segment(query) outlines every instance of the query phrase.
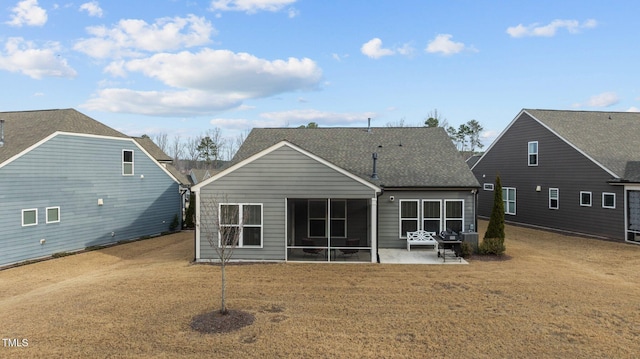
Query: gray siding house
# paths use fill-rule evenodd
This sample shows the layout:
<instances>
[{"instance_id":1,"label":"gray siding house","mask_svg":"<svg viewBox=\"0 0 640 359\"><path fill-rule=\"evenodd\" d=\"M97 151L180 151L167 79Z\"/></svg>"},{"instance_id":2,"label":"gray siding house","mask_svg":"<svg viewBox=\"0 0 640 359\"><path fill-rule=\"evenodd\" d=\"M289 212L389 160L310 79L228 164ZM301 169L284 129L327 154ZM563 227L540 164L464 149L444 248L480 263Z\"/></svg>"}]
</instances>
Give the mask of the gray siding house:
<instances>
[{"instance_id":1,"label":"gray siding house","mask_svg":"<svg viewBox=\"0 0 640 359\"><path fill-rule=\"evenodd\" d=\"M275 129L253 129L227 169L192 187L196 197L196 261L206 261L219 259L209 242L217 243L219 227L235 226L241 232L239 245L233 252L233 260L274 261L340 261L355 254L356 260L377 262L377 248L406 248L406 232L421 229L437 232L450 228L456 232L476 229L475 199L479 184L445 132L443 128L279 128ZM246 222L241 225L238 220L227 221L216 219L217 212L224 212L226 208L234 208Z\"/></svg>"},{"instance_id":2,"label":"gray siding house","mask_svg":"<svg viewBox=\"0 0 640 359\"><path fill-rule=\"evenodd\" d=\"M0 266L48 256L60 252L80 250L93 245L101 245L167 232L175 214L180 215L181 207L178 180L134 139L104 125L72 109L0 113L2 142L0 149Z\"/></svg>"},{"instance_id":3,"label":"gray siding house","mask_svg":"<svg viewBox=\"0 0 640 359\"><path fill-rule=\"evenodd\" d=\"M532 226L624 241L640 242L640 130L640 113L621 112L565 111L523 109L500 135L471 169L483 187L479 194L478 216L490 216L493 199L493 185L496 175L500 174L507 221Z\"/></svg>"}]
</instances>

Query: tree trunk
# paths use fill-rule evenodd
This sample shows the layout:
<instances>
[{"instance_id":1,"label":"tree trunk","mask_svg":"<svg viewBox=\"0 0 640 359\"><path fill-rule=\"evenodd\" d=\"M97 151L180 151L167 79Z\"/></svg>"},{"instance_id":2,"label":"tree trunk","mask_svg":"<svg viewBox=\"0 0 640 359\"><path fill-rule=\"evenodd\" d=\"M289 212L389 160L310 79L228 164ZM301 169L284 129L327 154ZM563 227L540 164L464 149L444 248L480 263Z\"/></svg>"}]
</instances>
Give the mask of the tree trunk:
<instances>
[{"instance_id":1,"label":"tree trunk","mask_svg":"<svg viewBox=\"0 0 640 359\"><path fill-rule=\"evenodd\" d=\"M221 263L221 307L220 311L223 315L227 313L226 304L226 278L225 267L224 259Z\"/></svg>"}]
</instances>

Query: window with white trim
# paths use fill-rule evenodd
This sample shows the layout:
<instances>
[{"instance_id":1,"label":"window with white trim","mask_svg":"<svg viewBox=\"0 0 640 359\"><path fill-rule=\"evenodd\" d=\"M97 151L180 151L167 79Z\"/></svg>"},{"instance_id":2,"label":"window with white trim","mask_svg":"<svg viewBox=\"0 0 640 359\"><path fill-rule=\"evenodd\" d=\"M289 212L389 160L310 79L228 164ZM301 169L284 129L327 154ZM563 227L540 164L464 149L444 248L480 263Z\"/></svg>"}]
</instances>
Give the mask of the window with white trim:
<instances>
[{"instance_id":1,"label":"window with white trim","mask_svg":"<svg viewBox=\"0 0 640 359\"><path fill-rule=\"evenodd\" d=\"M592 205L592 192L586 191L581 191L580 194L580 206L591 207Z\"/></svg>"},{"instance_id":2,"label":"window with white trim","mask_svg":"<svg viewBox=\"0 0 640 359\"><path fill-rule=\"evenodd\" d=\"M46 210L46 222L47 224L52 223L59 223L60 221L60 207L47 207Z\"/></svg>"},{"instance_id":3,"label":"window with white trim","mask_svg":"<svg viewBox=\"0 0 640 359\"><path fill-rule=\"evenodd\" d=\"M538 141L532 141L528 142L528 166L537 166L538 164Z\"/></svg>"},{"instance_id":4,"label":"window with white trim","mask_svg":"<svg viewBox=\"0 0 640 359\"><path fill-rule=\"evenodd\" d=\"M400 210L400 238L406 238L407 232L413 232L419 229L419 200L399 200Z\"/></svg>"},{"instance_id":5,"label":"window with white trim","mask_svg":"<svg viewBox=\"0 0 640 359\"><path fill-rule=\"evenodd\" d=\"M604 208L615 209L616 207L616 197L615 193L611 193L603 192L602 195L602 207Z\"/></svg>"},{"instance_id":6,"label":"window with white trim","mask_svg":"<svg viewBox=\"0 0 640 359\"><path fill-rule=\"evenodd\" d=\"M516 188L508 187L502 187L502 194L505 214L516 215Z\"/></svg>"},{"instance_id":7,"label":"window with white trim","mask_svg":"<svg viewBox=\"0 0 640 359\"><path fill-rule=\"evenodd\" d=\"M38 210L36 209L23 209L21 213L22 213L22 226L33 226L38 224Z\"/></svg>"},{"instance_id":8,"label":"window with white trim","mask_svg":"<svg viewBox=\"0 0 640 359\"><path fill-rule=\"evenodd\" d=\"M549 188L549 209L558 209L559 207L559 189L557 188Z\"/></svg>"},{"instance_id":9,"label":"window with white trim","mask_svg":"<svg viewBox=\"0 0 640 359\"><path fill-rule=\"evenodd\" d=\"M422 229L429 232L434 232L439 233L442 227L441 224L441 200L423 200L423 212L422 210L423 224Z\"/></svg>"},{"instance_id":10,"label":"window with white trim","mask_svg":"<svg viewBox=\"0 0 640 359\"><path fill-rule=\"evenodd\" d=\"M458 233L462 232L464 227L464 200L445 200L444 223L446 229L450 229Z\"/></svg>"},{"instance_id":11,"label":"window with white trim","mask_svg":"<svg viewBox=\"0 0 640 359\"><path fill-rule=\"evenodd\" d=\"M262 204L220 204L219 213L219 235L220 241L224 239L227 245L232 245L237 242L237 247L261 247L262 243L263 221Z\"/></svg>"},{"instance_id":12,"label":"window with white trim","mask_svg":"<svg viewBox=\"0 0 640 359\"><path fill-rule=\"evenodd\" d=\"M331 219L330 224L330 234L332 238L346 238L347 232L347 200L336 200L332 199L330 202L330 215Z\"/></svg>"},{"instance_id":13,"label":"window with white trim","mask_svg":"<svg viewBox=\"0 0 640 359\"><path fill-rule=\"evenodd\" d=\"M326 238L327 230L327 200L309 200L308 203L308 236L312 238Z\"/></svg>"},{"instance_id":14,"label":"window with white trim","mask_svg":"<svg viewBox=\"0 0 640 359\"><path fill-rule=\"evenodd\" d=\"M486 191L493 191L494 189L494 184L492 183L484 183L483 185L483 189Z\"/></svg>"},{"instance_id":15,"label":"window with white trim","mask_svg":"<svg viewBox=\"0 0 640 359\"><path fill-rule=\"evenodd\" d=\"M122 175L128 176L134 174L134 154L132 150L123 150L122 153Z\"/></svg>"}]
</instances>

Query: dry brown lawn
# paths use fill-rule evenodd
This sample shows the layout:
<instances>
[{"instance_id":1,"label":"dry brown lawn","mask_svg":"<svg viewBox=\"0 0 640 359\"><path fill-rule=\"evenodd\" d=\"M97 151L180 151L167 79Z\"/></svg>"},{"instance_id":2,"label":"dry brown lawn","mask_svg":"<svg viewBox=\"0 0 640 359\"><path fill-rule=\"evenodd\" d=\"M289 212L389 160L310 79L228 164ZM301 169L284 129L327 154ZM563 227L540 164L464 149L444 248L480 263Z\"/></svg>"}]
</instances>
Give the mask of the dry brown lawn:
<instances>
[{"instance_id":1,"label":"dry brown lawn","mask_svg":"<svg viewBox=\"0 0 640 359\"><path fill-rule=\"evenodd\" d=\"M194 357L328 358L341 357L386 358L432 357L451 358L627 358L640 357L640 246L559 235L530 229L507 226L507 254L512 258L505 261L471 260L469 265L301 264L289 263L228 266L228 306L255 314L255 324L230 334L199 334L188 327L192 317L219 306L219 266L193 265L193 233L185 232L0 271L0 339L28 339L27 347L8 347L0 341L0 357L128 358L137 357L169 358Z\"/></svg>"}]
</instances>

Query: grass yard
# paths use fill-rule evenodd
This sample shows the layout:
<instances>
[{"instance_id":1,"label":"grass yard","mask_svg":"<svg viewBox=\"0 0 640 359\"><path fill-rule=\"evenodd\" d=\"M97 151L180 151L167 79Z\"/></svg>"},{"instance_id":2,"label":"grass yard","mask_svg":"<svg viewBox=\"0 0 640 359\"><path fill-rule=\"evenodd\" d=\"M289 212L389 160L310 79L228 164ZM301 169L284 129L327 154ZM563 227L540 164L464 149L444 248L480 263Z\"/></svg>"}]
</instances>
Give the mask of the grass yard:
<instances>
[{"instance_id":1,"label":"grass yard","mask_svg":"<svg viewBox=\"0 0 640 359\"><path fill-rule=\"evenodd\" d=\"M228 306L255 314L255 324L230 334L200 334L189 329L190 318L219 306L219 266L193 265L193 233L185 232L0 271L0 358L58 357L71 358L183 358L198 357L323 358L346 357L369 358L636 358L640 356L640 246L571 237L507 225L507 254L512 258L505 261L470 260L470 265L297 264L293 263L236 265L228 267ZM29 345L20 347L7 345L24 339ZM480 222L480 233L484 233L486 222Z\"/></svg>"}]
</instances>

